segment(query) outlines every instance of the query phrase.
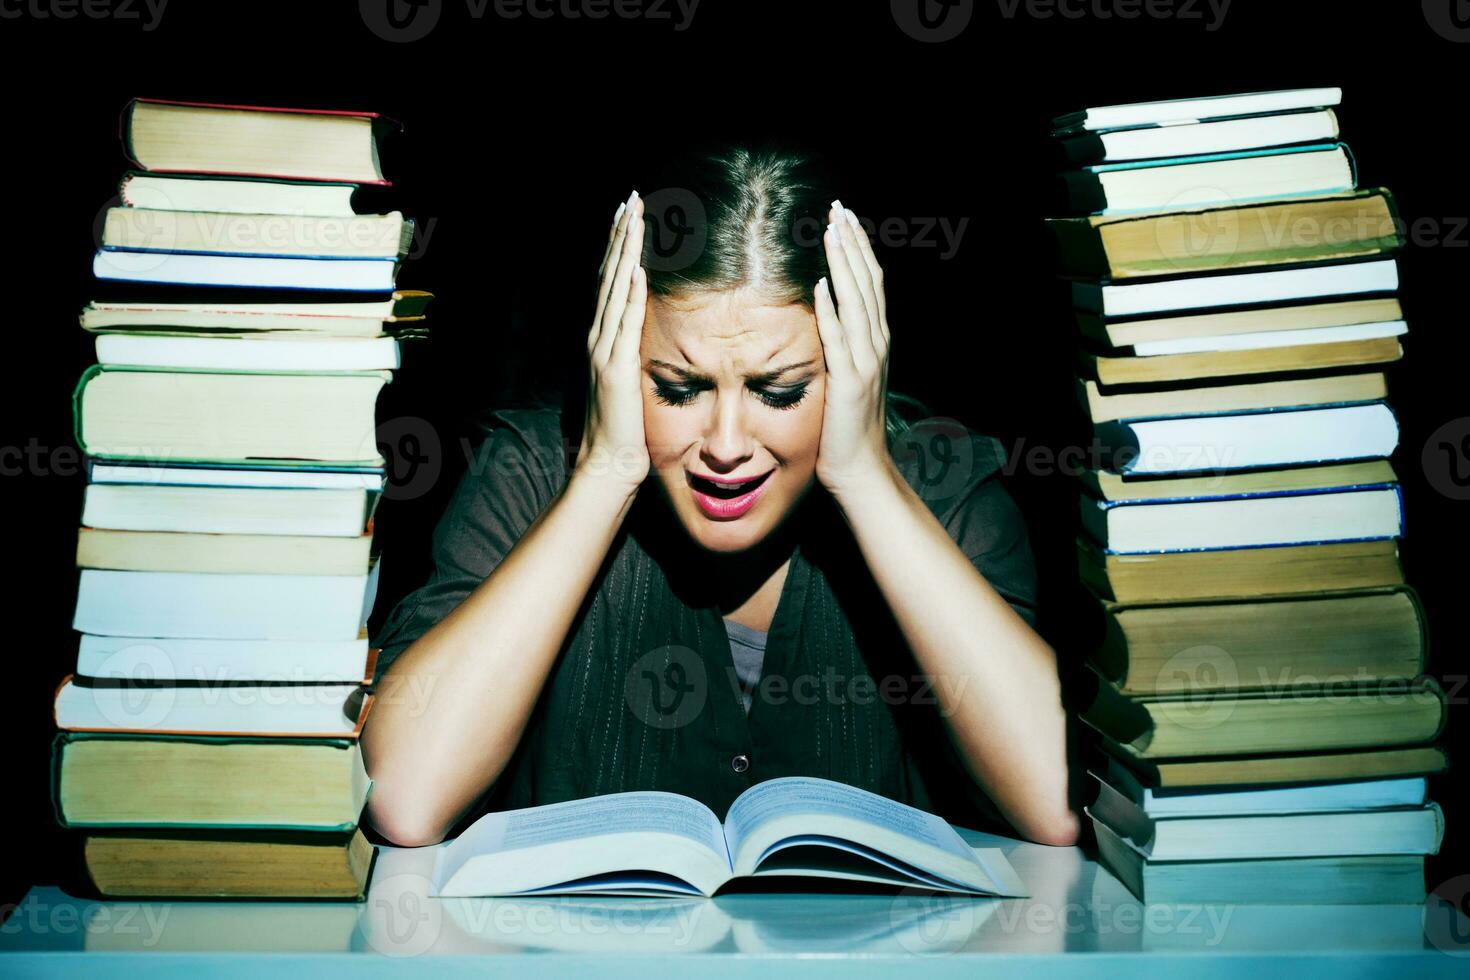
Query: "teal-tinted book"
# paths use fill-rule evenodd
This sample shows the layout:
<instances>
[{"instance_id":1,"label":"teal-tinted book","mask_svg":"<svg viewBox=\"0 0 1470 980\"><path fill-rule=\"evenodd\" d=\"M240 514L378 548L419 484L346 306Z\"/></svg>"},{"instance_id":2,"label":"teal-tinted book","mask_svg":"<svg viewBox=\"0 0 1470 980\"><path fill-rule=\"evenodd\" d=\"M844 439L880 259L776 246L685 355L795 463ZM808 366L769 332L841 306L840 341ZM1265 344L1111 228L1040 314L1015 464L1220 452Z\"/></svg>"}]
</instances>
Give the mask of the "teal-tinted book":
<instances>
[{"instance_id":1,"label":"teal-tinted book","mask_svg":"<svg viewBox=\"0 0 1470 980\"><path fill-rule=\"evenodd\" d=\"M327 372L264 372L167 368L93 364L82 373L72 396L74 435L79 447L91 457L169 463L281 464L305 468L348 465L380 467L386 463L377 446L375 412L378 394L393 376L390 370Z\"/></svg>"},{"instance_id":2,"label":"teal-tinted book","mask_svg":"<svg viewBox=\"0 0 1470 980\"><path fill-rule=\"evenodd\" d=\"M261 830L231 830L168 828L112 828L87 835L82 849L88 873L101 894L115 897L263 899L284 898L364 901L375 850L360 828L338 833Z\"/></svg>"},{"instance_id":3,"label":"teal-tinted book","mask_svg":"<svg viewBox=\"0 0 1470 980\"><path fill-rule=\"evenodd\" d=\"M1348 146L1340 141L1255 150L1097 164L1059 174L1063 206L1070 215L1118 215L1153 210L1182 211L1351 192L1356 186L1356 167Z\"/></svg>"},{"instance_id":4,"label":"teal-tinted book","mask_svg":"<svg viewBox=\"0 0 1470 980\"><path fill-rule=\"evenodd\" d=\"M58 823L68 827L138 827L343 832L354 830L373 786L356 738L299 738L136 734L60 731L52 742L51 795Z\"/></svg>"}]
</instances>

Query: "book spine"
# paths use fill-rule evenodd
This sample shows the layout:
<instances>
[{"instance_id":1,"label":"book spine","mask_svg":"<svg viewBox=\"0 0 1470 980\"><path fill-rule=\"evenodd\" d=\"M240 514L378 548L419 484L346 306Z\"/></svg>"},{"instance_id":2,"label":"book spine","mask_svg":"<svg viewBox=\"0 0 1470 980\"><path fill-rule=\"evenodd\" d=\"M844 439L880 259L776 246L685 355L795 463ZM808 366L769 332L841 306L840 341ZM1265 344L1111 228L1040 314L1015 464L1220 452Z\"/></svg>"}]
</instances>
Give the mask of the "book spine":
<instances>
[{"instance_id":1,"label":"book spine","mask_svg":"<svg viewBox=\"0 0 1470 980\"><path fill-rule=\"evenodd\" d=\"M1420 641L1420 650L1419 669L1421 673L1426 669L1429 662L1430 650L1430 630L1428 617L1420 596L1414 587L1406 583L1397 589L1409 599L1419 627Z\"/></svg>"},{"instance_id":2,"label":"book spine","mask_svg":"<svg viewBox=\"0 0 1470 980\"><path fill-rule=\"evenodd\" d=\"M135 157L131 134L131 127L133 110L140 99L134 97L128 101L120 112L118 126L118 137L125 157L136 169L143 170L148 169Z\"/></svg>"},{"instance_id":3,"label":"book spine","mask_svg":"<svg viewBox=\"0 0 1470 980\"><path fill-rule=\"evenodd\" d=\"M1381 197L1390 220L1392 245L1383 247L1385 254L1395 253L1403 249L1407 242L1405 225L1393 193L1386 187L1378 187L1369 191L1370 195Z\"/></svg>"},{"instance_id":4,"label":"book spine","mask_svg":"<svg viewBox=\"0 0 1470 980\"><path fill-rule=\"evenodd\" d=\"M1423 678L1425 684L1423 688L1437 698L1439 708L1437 725L1433 733L1427 741L1437 741L1443 733L1447 719L1447 698L1444 691L1434 679L1427 676Z\"/></svg>"},{"instance_id":5,"label":"book spine","mask_svg":"<svg viewBox=\"0 0 1470 980\"><path fill-rule=\"evenodd\" d=\"M1104 189L1099 179L1088 169L1063 172L1057 175L1058 195L1069 214L1080 215L1094 214L1105 210L1108 206Z\"/></svg>"},{"instance_id":6,"label":"book spine","mask_svg":"<svg viewBox=\"0 0 1470 980\"><path fill-rule=\"evenodd\" d=\"M1111 263L1099 231L1088 218L1059 218L1045 220L1055 239L1060 271L1060 275L1080 278L1109 277L1111 270Z\"/></svg>"},{"instance_id":7,"label":"book spine","mask_svg":"<svg viewBox=\"0 0 1470 980\"><path fill-rule=\"evenodd\" d=\"M1339 141L1335 144L1342 152L1346 160L1349 170L1351 186L1356 189L1360 178L1358 165L1355 156L1347 143Z\"/></svg>"},{"instance_id":8,"label":"book spine","mask_svg":"<svg viewBox=\"0 0 1470 980\"><path fill-rule=\"evenodd\" d=\"M53 695L53 721L58 729L62 728L59 722L59 699L62 691L72 679L75 675L69 671L61 680L58 684Z\"/></svg>"},{"instance_id":9,"label":"book spine","mask_svg":"<svg viewBox=\"0 0 1470 980\"><path fill-rule=\"evenodd\" d=\"M381 651L381 647L369 647L365 670L365 675L362 681L364 686L371 686L374 681L376 673L376 667ZM359 720L359 728L361 724L361 720Z\"/></svg>"},{"instance_id":10,"label":"book spine","mask_svg":"<svg viewBox=\"0 0 1470 980\"><path fill-rule=\"evenodd\" d=\"M71 827L65 816L61 799L60 784L61 760L65 745L73 738L69 732L59 731L52 740L51 761L49 768L49 793L55 817L61 827Z\"/></svg>"},{"instance_id":11,"label":"book spine","mask_svg":"<svg viewBox=\"0 0 1470 980\"><path fill-rule=\"evenodd\" d=\"M97 375L103 371L103 366L99 364L91 364L83 372L74 388L71 401L73 421L73 437L79 448L84 454L91 455L84 439L82 420L82 407L84 391L88 383Z\"/></svg>"}]
</instances>

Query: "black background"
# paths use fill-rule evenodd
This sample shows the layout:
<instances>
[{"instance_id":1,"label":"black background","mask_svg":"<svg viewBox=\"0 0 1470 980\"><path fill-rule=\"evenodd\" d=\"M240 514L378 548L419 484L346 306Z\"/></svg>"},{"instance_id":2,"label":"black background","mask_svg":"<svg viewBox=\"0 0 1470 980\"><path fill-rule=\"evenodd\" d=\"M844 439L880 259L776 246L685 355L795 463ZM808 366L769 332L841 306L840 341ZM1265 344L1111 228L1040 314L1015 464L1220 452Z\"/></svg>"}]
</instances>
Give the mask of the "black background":
<instances>
[{"instance_id":1,"label":"black background","mask_svg":"<svg viewBox=\"0 0 1470 980\"><path fill-rule=\"evenodd\" d=\"M8 117L5 133L5 436L6 691L6 855L0 901L15 902L29 884L78 882L77 835L57 827L46 792L54 685L74 666L75 532L84 482L71 432L70 393L94 352L75 315L92 295L93 227L127 164L116 138L118 114L130 97L381 111L405 124L384 150L392 203L428 231L422 255L404 266L400 286L433 290L432 340L405 346L403 367L378 403L389 432L439 439L411 492L394 492L379 511L378 532L386 557L373 625L427 574L427 537L466 461L460 440L484 409L558 394L590 320L594 278L611 212L659 158L690 140L784 138L823 148L846 174L840 197L865 219L899 218L912 236L933 219L968 220L952 257L937 236L880 245L894 339L891 387L923 397L935 415L957 417L1022 454L1009 487L1025 511L1043 578L1044 630L1072 679L1097 626L1074 577L1075 487L1050 467L1025 466L1027 451L1085 445L1090 434L1073 395L1070 327L1041 219L1050 212L1049 118L1091 105L1319 85L1342 85L1341 132L1358 159L1360 186L1388 185L1418 236L1402 260L1406 358L1389 369L1389 393L1403 432L1393 461L1404 485L1408 517L1401 557L1427 606L1433 637L1430 669L1455 699L1445 737L1453 756L1463 739L1466 504L1436 490L1445 479L1426 474L1420 455L1434 430L1465 415L1463 285L1470 248L1463 166L1463 84L1470 45L1437 32L1418 3L1378 4L1372 16L1345 5L1236 0L1213 31L1208 7L1182 3L1195 17L1006 16L1002 3L973 3L970 23L951 40L927 44L903 30L888 3L813 4L704 0L684 31L677 17L593 20L471 17L463 0L445 0L438 25L421 41L394 44L372 33L356 2L268 5L172 0L152 31L139 19L6 17L0 23ZM1430 783L1448 818L1444 850L1430 861L1430 888L1467 869L1467 811L1453 796L1459 769Z\"/></svg>"}]
</instances>

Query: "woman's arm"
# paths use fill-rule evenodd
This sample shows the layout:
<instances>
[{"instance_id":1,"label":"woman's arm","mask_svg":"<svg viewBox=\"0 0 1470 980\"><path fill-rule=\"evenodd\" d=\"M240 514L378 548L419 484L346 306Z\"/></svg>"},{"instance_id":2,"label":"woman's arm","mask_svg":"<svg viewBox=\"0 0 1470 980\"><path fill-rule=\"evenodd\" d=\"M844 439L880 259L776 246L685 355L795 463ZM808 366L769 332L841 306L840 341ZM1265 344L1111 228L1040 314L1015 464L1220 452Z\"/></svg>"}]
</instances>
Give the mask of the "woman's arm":
<instances>
[{"instance_id":1,"label":"woman's arm","mask_svg":"<svg viewBox=\"0 0 1470 980\"><path fill-rule=\"evenodd\" d=\"M889 340L882 271L855 216L835 201L826 242L832 288L817 289L816 314L828 365L827 402L817 474L838 504L870 570L922 670L930 677L949 733L972 775L1018 831L1036 842L1068 846L1076 842L1080 823L1069 805L1064 711L1054 652L989 584L899 472L887 450L883 422Z\"/></svg>"},{"instance_id":2,"label":"woman's arm","mask_svg":"<svg viewBox=\"0 0 1470 980\"><path fill-rule=\"evenodd\" d=\"M989 583L956 544L925 503L896 469L886 478L844 494L837 502L869 567L922 671L929 677L951 737L973 776L1020 834L1041 844L1073 845L1080 825L1069 805L1064 713L1054 652Z\"/></svg>"},{"instance_id":3,"label":"woman's arm","mask_svg":"<svg viewBox=\"0 0 1470 980\"><path fill-rule=\"evenodd\" d=\"M519 742L541 690L578 611L648 471L637 355L646 299L646 278L637 266L643 241L640 201L634 198L615 224L607 249L614 269L603 280L588 346L592 365L587 424L577 465L567 483L494 569L458 606L406 648L379 679L377 699L361 734L365 763L374 781L366 816L378 831L400 846L435 844L503 771Z\"/></svg>"},{"instance_id":4,"label":"woman's arm","mask_svg":"<svg viewBox=\"0 0 1470 980\"><path fill-rule=\"evenodd\" d=\"M462 603L405 649L379 681L377 700L361 735L365 762L375 784L366 809L377 831L402 847L438 843L453 824L500 774L519 742L532 709L582 601L634 497L581 472L573 478L490 575Z\"/></svg>"}]
</instances>

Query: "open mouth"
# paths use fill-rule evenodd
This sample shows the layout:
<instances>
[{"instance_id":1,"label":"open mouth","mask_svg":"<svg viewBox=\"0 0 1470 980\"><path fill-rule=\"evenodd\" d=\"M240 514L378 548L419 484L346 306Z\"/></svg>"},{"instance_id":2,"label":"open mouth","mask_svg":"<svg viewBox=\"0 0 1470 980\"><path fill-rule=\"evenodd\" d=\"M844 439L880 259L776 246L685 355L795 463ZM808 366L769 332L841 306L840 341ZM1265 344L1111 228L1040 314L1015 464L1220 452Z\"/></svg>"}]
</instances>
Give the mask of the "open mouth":
<instances>
[{"instance_id":1,"label":"open mouth","mask_svg":"<svg viewBox=\"0 0 1470 980\"><path fill-rule=\"evenodd\" d=\"M734 499L749 493L761 485L770 476L771 470L766 473L741 481L713 481L688 473L689 483L693 489L714 498L724 500Z\"/></svg>"}]
</instances>

